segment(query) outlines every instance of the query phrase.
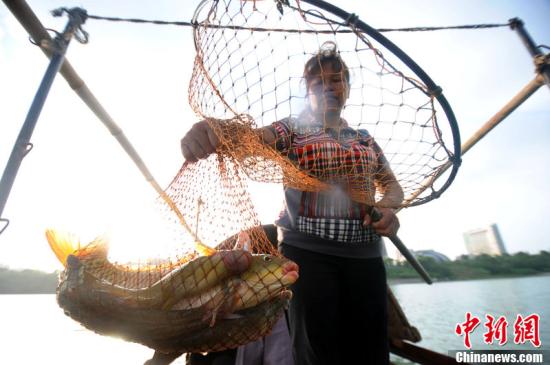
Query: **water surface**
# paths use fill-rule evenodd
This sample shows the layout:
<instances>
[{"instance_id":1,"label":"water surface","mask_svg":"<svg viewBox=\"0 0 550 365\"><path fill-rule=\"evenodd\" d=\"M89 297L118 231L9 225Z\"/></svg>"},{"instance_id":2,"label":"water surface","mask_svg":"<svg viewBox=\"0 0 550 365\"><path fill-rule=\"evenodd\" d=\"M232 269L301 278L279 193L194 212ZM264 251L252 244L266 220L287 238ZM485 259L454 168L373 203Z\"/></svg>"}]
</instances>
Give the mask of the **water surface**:
<instances>
[{"instance_id":1,"label":"water surface","mask_svg":"<svg viewBox=\"0 0 550 365\"><path fill-rule=\"evenodd\" d=\"M435 283L430 286L424 283L402 284L393 285L392 288L411 324L418 328L423 338L419 345L444 353L454 349L464 349L463 337L457 336L454 331L456 324L465 322L466 312L470 312L481 320L480 324L471 335L472 349L503 349L512 350L516 349L536 350L530 342L522 345L514 344L514 323L518 314L526 316L536 312L540 317L540 336L542 343L541 349L550 349L546 342L550 340L550 276L536 276L529 277L479 280L444 282ZM496 318L505 316L508 323L508 343L502 347L496 344L488 345L483 342L483 335L487 329L483 325L486 321L485 314L491 315Z\"/></svg>"},{"instance_id":2,"label":"water surface","mask_svg":"<svg viewBox=\"0 0 550 365\"><path fill-rule=\"evenodd\" d=\"M513 323L517 314L528 315L535 312L541 316L540 331L543 349L549 349L546 342L550 340L550 276L463 281L435 283L432 287L421 283L392 285L392 288L411 324L419 329L423 337L419 345L444 353L453 349L463 349L463 339L454 333L455 324L464 321L467 310L483 321L471 337L474 348L505 349L534 349L529 343L520 346L513 343ZM64 314L55 301L55 295L0 295L0 364L24 364L89 365L103 364L132 365L141 364L153 355L153 351L143 346L108 337L101 336L85 329ZM504 316L508 319L508 344L504 347L483 344L485 313L495 317ZM186 362L181 358L174 363L181 365Z\"/></svg>"}]
</instances>

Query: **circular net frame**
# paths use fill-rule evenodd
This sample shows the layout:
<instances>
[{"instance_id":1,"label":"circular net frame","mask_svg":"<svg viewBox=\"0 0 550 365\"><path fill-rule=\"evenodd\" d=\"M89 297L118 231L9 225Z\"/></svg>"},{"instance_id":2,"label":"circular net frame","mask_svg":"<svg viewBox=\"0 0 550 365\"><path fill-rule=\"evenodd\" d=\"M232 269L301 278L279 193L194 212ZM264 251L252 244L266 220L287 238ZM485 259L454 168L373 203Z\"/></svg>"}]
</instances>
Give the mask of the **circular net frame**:
<instances>
[{"instance_id":1,"label":"circular net frame","mask_svg":"<svg viewBox=\"0 0 550 365\"><path fill-rule=\"evenodd\" d=\"M303 2L297 2L295 6L269 1L226 1L204 1L195 14L194 40L197 52L193 74L189 88L189 102L195 112L202 118L208 121L221 141L222 147L217 151L233 161L249 179L262 182L283 182L285 186L301 190L327 190L327 182L336 177L347 182L352 199L371 206L378 206L382 196L380 190L372 188L372 182L380 179L376 165L362 170L358 164L350 163L345 152L338 157L321 159L305 164L289 152L283 153L264 143L256 130L287 118L298 118L309 103L303 73L304 65L327 41L336 43L340 56L350 70L350 92L341 116L354 130L366 130L380 147L404 193L404 200L396 206L403 207L431 200L434 190L434 181L439 172L452 158L453 136L443 113L438 113L438 105L421 82L407 75L409 69L389 51L383 56L379 46L364 33L350 25L342 24L342 20L334 20L335 16ZM174 181L170 188L176 188L178 181Z\"/></svg>"}]
</instances>

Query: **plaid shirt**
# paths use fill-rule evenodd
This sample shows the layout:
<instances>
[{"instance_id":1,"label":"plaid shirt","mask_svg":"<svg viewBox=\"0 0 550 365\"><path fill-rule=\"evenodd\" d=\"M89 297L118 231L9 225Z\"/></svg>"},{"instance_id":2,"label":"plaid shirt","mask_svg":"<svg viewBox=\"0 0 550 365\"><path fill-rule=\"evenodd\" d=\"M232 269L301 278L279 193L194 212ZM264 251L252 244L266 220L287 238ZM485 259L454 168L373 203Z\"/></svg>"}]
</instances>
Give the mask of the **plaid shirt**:
<instances>
[{"instance_id":1,"label":"plaid shirt","mask_svg":"<svg viewBox=\"0 0 550 365\"><path fill-rule=\"evenodd\" d=\"M374 140L365 129L355 130L347 126L345 120L339 130L325 128L311 117L302 116L298 119L285 119L271 124L277 134L276 149L284 154L300 168L332 186L333 190L326 192L308 192L285 188L286 208L282 213L279 222L287 222L287 228L325 239L349 243L360 243L378 241L380 237L370 227L364 227L362 223L366 212L365 205L352 201L346 192L350 187L364 189L374 192L375 188L372 180L378 161L373 145Z\"/></svg>"}]
</instances>

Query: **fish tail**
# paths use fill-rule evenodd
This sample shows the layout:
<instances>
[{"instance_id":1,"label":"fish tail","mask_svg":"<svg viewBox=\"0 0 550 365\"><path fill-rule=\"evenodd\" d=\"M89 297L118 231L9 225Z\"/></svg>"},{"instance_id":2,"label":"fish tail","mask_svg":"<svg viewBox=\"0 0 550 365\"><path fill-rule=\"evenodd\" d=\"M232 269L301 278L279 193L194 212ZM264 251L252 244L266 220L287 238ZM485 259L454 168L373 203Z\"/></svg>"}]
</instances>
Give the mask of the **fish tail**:
<instances>
[{"instance_id":1,"label":"fish tail","mask_svg":"<svg viewBox=\"0 0 550 365\"><path fill-rule=\"evenodd\" d=\"M60 232L52 229L47 229L45 233L48 242L52 250L56 256L59 261L66 267L66 261L68 256L73 253L80 248L80 243L79 239L75 235L68 233L64 232Z\"/></svg>"}]
</instances>

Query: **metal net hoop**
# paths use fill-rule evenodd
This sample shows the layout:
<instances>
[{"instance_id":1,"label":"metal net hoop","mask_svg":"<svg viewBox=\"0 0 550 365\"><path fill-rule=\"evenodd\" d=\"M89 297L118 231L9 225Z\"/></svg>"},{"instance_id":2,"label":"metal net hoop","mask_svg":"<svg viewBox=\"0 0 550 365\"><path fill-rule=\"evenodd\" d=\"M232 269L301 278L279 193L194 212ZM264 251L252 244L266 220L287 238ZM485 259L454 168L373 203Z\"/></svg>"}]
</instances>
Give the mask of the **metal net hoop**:
<instances>
[{"instance_id":1,"label":"metal net hoop","mask_svg":"<svg viewBox=\"0 0 550 365\"><path fill-rule=\"evenodd\" d=\"M336 175L345 177L350 186L350 197L361 203L377 206L381 193L365 187L365 181L372 181L374 176L365 176L364 172L356 173L354 165L347 165L335 159L321 169L316 166L305 168L290 156L265 145L255 130L287 118L298 118L308 104L306 87L303 78L303 66L328 41L337 44L339 54L350 70L350 94L342 115L351 128L367 130L380 146L404 192L405 198L399 207L421 204L438 196L445 188L435 187L434 180L447 165L454 162L456 151L456 132L439 105L435 93L427 86L397 57L377 43L355 24L353 15L344 20L315 5L316 1L290 3L278 1L205 1L198 7L194 17L194 37L197 56L189 88L189 102L194 111L202 118L208 121L220 139L223 147L220 152L232 158L249 179L262 182L282 182L287 186L306 191L320 191L327 188L326 182Z\"/></svg>"}]
</instances>

